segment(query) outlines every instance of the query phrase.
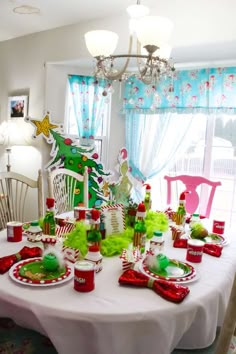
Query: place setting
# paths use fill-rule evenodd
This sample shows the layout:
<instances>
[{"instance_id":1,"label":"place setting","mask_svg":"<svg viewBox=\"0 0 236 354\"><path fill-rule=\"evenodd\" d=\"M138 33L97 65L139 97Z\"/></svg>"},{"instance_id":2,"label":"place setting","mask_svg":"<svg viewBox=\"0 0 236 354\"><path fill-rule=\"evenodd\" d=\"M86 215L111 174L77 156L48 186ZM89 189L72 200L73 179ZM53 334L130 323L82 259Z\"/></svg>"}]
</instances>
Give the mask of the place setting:
<instances>
[{"instance_id":1,"label":"place setting","mask_svg":"<svg viewBox=\"0 0 236 354\"><path fill-rule=\"evenodd\" d=\"M72 269L69 265L65 263L60 253L53 248L42 252L42 257L37 258L33 258L22 260L13 266L9 271L9 275L12 280L18 283L31 286L52 286L60 284L72 279L73 276Z\"/></svg>"},{"instance_id":2,"label":"place setting","mask_svg":"<svg viewBox=\"0 0 236 354\"><path fill-rule=\"evenodd\" d=\"M139 268L141 272L155 280L164 280L177 283L188 283L191 281L196 280L196 271L194 267L186 262L174 259L169 259L165 254L160 254L156 256L154 255L148 255L140 264Z\"/></svg>"}]
</instances>

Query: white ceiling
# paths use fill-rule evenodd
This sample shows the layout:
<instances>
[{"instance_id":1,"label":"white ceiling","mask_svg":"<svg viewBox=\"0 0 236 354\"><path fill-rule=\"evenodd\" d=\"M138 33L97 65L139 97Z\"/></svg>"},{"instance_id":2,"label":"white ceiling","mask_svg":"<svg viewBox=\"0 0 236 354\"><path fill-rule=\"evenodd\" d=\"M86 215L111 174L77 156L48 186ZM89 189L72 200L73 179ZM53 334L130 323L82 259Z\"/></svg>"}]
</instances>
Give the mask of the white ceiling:
<instances>
[{"instance_id":1,"label":"white ceiling","mask_svg":"<svg viewBox=\"0 0 236 354\"><path fill-rule=\"evenodd\" d=\"M236 60L236 23L235 19L236 9L236 0L142 0L141 3L147 6L152 10L152 14L165 16L170 18L174 23L174 29L172 39L173 50L172 55L174 59L177 58L177 62L183 61L187 62L192 61L193 57L197 60L201 61L208 60ZM93 20L104 17L122 15L126 14L126 9L128 5L135 4L137 0L0 0L0 41L8 40L17 37L58 27ZM25 15L14 13L13 9L21 5L26 5L36 7L40 9L40 14ZM194 47L194 56L192 49Z\"/></svg>"}]
</instances>

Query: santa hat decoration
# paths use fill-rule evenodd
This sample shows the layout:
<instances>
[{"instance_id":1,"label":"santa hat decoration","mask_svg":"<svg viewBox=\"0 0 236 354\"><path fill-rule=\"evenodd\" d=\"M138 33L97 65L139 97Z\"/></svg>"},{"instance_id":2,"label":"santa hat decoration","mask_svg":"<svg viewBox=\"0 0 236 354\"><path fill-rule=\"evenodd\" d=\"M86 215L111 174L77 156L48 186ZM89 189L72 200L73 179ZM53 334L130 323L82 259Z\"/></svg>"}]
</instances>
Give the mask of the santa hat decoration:
<instances>
[{"instance_id":1,"label":"santa hat decoration","mask_svg":"<svg viewBox=\"0 0 236 354\"><path fill-rule=\"evenodd\" d=\"M146 185L146 192L151 192L151 185L149 184L144 184L145 187Z\"/></svg>"},{"instance_id":2,"label":"santa hat decoration","mask_svg":"<svg viewBox=\"0 0 236 354\"><path fill-rule=\"evenodd\" d=\"M136 216L139 217L145 217L146 213L146 208L144 203L142 202L140 203L139 204L137 210Z\"/></svg>"},{"instance_id":3,"label":"santa hat decoration","mask_svg":"<svg viewBox=\"0 0 236 354\"><path fill-rule=\"evenodd\" d=\"M96 209L92 209L91 211L91 215L90 224L99 224L100 222L100 211Z\"/></svg>"},{"instance_id":4,"label":"santa hat decoration","mask_svg":"<svg viewBox=\"0 0 236 354\"><path fill-rule=\"evenodd\" d=\"M48 209L52 209L54 207L55 203L55 202L54 198L46 198L46 205Z\"/></svg>"},{"instance_id":5,"label":"santa hat decoration","mask_svg":"<svg viewBox=\"0 0 236 354\"><path fill-rule=\"evenodd\" d=\"M180 204L185 204L186 200L185 202L185 195L189 193L187 190L185 191L180 194L179 203Z\"/></svg>"}]
</instances>

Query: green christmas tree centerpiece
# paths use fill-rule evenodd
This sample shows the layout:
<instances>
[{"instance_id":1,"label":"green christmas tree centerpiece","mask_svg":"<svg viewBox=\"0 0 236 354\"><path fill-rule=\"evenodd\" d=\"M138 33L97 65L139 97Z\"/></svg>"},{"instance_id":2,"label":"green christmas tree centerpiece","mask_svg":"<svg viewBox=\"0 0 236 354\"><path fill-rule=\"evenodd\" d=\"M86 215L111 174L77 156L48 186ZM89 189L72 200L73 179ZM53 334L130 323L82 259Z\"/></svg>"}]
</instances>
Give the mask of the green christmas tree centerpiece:
<instances>
[{"instance_id":1,"label":"green christmas tree centerpiece","mask_svg":"<svg viewBox=\"0 0 236 354\"><path fill-rule=\"evenodd\" d=\"M47 143L52 145L51 154L52 158L46 166L46 169L50 168L50 169L62 167L83 175L86 166L88 169L89 199L89 208L98 207L109 198L105 196L103 192L104 177L112 174L109 172L105 172L103 165L99 160L99 156L96 151L92 147L84 148L79 146L78 142L67 136L63 131L63 126L51 122L49 113L47 113L45 117L41 121L28 118L26 120L33 124L36 129L34 138L41 136L46 139ZM75 189L75 206L76 206L83 202L83 182L79 182Z\"/></svg>"}]
</instances>

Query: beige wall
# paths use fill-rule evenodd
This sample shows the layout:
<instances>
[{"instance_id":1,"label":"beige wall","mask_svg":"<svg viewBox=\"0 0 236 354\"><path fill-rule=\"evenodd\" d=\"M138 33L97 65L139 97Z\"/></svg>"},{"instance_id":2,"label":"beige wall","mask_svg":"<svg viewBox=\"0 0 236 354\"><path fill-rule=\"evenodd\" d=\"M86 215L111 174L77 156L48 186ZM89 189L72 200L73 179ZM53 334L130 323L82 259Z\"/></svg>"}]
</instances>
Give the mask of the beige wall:
<instances>
[{"instance_id":1,"label":"beige wall","mask_svg":"<svg viewBox=\"0 0 236 354\"><path fill-rule=\"evenodd\" d=\"M28 115L36 119L41 120L47 110L51 111L52 120L56 122L63 122L64 118L65 91L66 77L66 73L91 74L93 69L93 60L89 55L85 46L83 36L86 31L99 27L106 29L112 28L116 31L119 26L119 18L110 21L104 27L104 21L81 25L77 25L69 26L22 37L0 43L0 123L7 119L8 111L8 97L15 95L29 95L29 104ZM29 177L36 178L38 169L43 168L50 158L49 154L51 147L47 145L43 139L34 140L30 138L30 144L34 147L14 147L11 156L11 160L12 170L28 175ZM124 118L119 112L122 106L122 101L119 96L119 89L117 86L112 98L111 121L111 129L108 164L107 168L113 169L117 161L117 157L119 149L124 146L125 141L124 130ZM6 170L6 158L5 147L0 144L0 171ZM34 130L32 125L28 123L22 122L24 132L29 136L33 135ZM33 217L34 213L33 209L29 205L29 219ZM121 40L122 45L126 45L125 40ZM123 32L128 32L125 27ZM70 66L68 63L74 63ZM32 204L36 202L32 200Z\"/></svg>"}]
</instances>

